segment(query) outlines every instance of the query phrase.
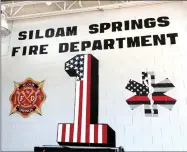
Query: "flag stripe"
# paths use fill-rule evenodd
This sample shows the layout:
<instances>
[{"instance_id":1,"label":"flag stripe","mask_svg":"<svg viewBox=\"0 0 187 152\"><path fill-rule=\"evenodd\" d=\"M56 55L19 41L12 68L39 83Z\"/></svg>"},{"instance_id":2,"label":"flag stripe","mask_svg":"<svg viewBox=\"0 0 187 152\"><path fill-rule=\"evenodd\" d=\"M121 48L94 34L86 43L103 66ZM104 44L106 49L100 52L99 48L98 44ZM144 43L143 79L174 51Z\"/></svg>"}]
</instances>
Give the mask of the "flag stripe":
<instances>
[{"instance_id":1,"label":"flag stripe","mask_svg":"<svg viewBox=\"0 0 187 152\"><path fill-rule=\"evenodd\" d=\"M91 93L90 95L91 88L90 90L91 86L91 55L88 55L88 61L87 66L88 64L87 71L87 96L86 111L86 135L85 133L86 137L85 136L86 140L86 143L89 143L89 138L90 132L89 134L90 130L90 101L91 103L90 98Z\"/></svg>"},{"instance_id":2,"label":"flag stripe","mask_svg":"<svg viewBox=\"0 0 187 152\"><path fill-rule=\"evenodd\" d=\"M65 138L66 130L66 124L63 124L62 127L62 140L61 138L62 142L65 142Z\"/></svg>"},{"instance_id":3,"label":"flag stripe","mask_svg":"<svg viewBox=\"0 0 187 152\"><path fill-rule=\"evenodd\" d=\"M152 113L151 109L144 109L145 113L145 114L149 114ZM158 109L153 109L154 114L158 114Z\"/></svg>"},{"instance_id":4,"label":"flag stripe","mask_svg":"<svg viewBox=\"0 0 187 152\"><path fill-rule=\"evenodd\" d=\"M69 142L73 142L73 138L74 130L74 124L70 124L70 131Z\"/></svg>"},{"instance_id":5,"label":"flag stripe","mask_svg":"<svg viewBox=\"0 0 187 152\"><path fill-rule=\"evenodd\" d=\"M107 143L107 125L102 125L102 131L103 129L102 136L102 143Z\"/></svg>"},{"instance_id":6,"label":"flag stripe","mask_svg":"<svg viewBox=\"0 0 187 152\"><path fill-rule=\"evenodd\" d=\"M163 93L168 91L174 88L172 87L154 87L154 92L162 92Z\"/></svg>"},{"instance_id":7,"label":"flag stripe","mask_svg":"<svg viewBox=\"0 0 187 152\"><path fill-rule=\"evenodd\" d=\"M172 105L176 103L176 101L172 100L173 101L169 100L165 101L167 100L163 101L155 101L154 104L158 104L162 105L162 106L166 104L166 105L169 104L167 105Z\"/></svg>"},{"instance_id":8,"label":"flag stripe","mask_svg":"<svg viewBox=\"0 0 187 152\"><path fill-rule=\"evenodd\" d=\"M83 82L84 80L83 87L83 96L82 111L82 121L81 136L82 134L81 138L81 142L85 142L85 138L86 128L85 129L86 125L86 117L87 113L86 112L87 96L87 73L88 61L88 57L89 56L85 55L84 60L84 73Z\"/></svg>"},{"instance_id":9,"label":"flag stripe","mask_svg":"<svg viewBox=\"0 0 187 152\"><path fill-rule=\"evenodd\" d=\"M96 124L94 124L94 143L98 143L98 125Z\"/></svg>"},{"instance_id":10,"label":"flag stripe","mask_svg":"<svg viewBox=\"0 0 187 152\"><path fill-rule=\"evenodd\" d=\"M131 102L129 101L133 102L131 101L135 102L138 101L136 102L142 101L143 102L147 102L148 101L149 103L149 98L146 96L134 96L132 97L128 99L127 98L127 102Z\"/></svg>"},{"instance_id":11,"label":"flag stripe","mask_svg":"<svg viewBox=\"0 0 187 152\"><path fill-rule=\"evenodd\" d=\"M78 124L79 116L79 109L80 101L79 103L80 98L79 100L80 96L80 81L76 81L76 95L75 104L75 108L74 121L75 124Z\"/></svg>"},{"instance_id":12,"label":"flag stripe","mask_svg":"<svg viewBox=\"0 0 187 152\"><path fill-rule=\"evenodd\" d=\"M57 141L60 142L62 138L62 124L59 124L58 127L58 136Z\"/></svg>"},{"instance_id":13,"label":"flag stripe","mask_svg":"<svg viewBox=\"0 0 187 152\"><path fill-rule=\"evenodd\" d=\"M171 83L156 83L158 84L153 84L151 85L155 88L156 87L160 87L165 88L172 87L173 89L174 85Z\"/></svg>"},{"instance_id":14,"label":"flag stripe","mask_svg":"<svg viewBox=\"0 0 187 152\"><path fill-rule=\"evenodd\" d=\"M95 125L94 124L90 124L90 134L89 139L90 137L89 141L90 143L94 143L94 127Z\"/></svg>"},{"instance_id":15,"label":"flag stripe","mask_svg":"<svg viewBox=\"0 0 187 152\"><path fill-rule=\"evenodd\" d=\"M80 87L79 92L80 90L79 101L79 111L78 122L78 126L76 127L78 127L77 131L78 129L77 134L77 142L80 142L81 140L81 132L82 124L81 126L82 120L82 105L83 103L82 102L83 98L82 100L83 96L83 81L80 81Z\"/></svg>"},{"instance_id":16,"label":"flag stripe","mask_svg":"<svg viewBox=\"0 0 187 152\"><path fill-rule=\"evenodd\" d=\"M70 133L70 124L66 124L66 129L65 138L65 142L69 142L69 139L70 135L69 137Z\"/></svg>"},{"instance_id":17,"label":"flag stripe","mask_svg":"<svg viewBox=\"0 0 187 152\"><path fill-rule=\"evenodd\" d=\"M126 100L128 101L126 102L130 102L128 103L133 102L149 102L149 98L146 96L134 96L132 97ZM156 103L156 101L167 102L165 101L171 102L176 100L168 96L164 95L162 96L152 96L153 99Z\"/></svg>"},{"instance_id":18,"label":"flag stripe","mask_svg":"<svg viewBox=\"0 0 187 152\"><path fill-rule=\"evenodd\" d=\"M77 142L77 138L78 128L79 112L79 108L80 104L79 100L80 94L80 81L76 81L76 92L75 107L74 122L74 129L73 142Z\"/></svg>"},{"instance_id":19,"label":"flag stripe","mask_svg":"<svg viewBox=\"0 0 187 152\"><path fill-rule=\"evenodd\" d=\"M150 109L152 106L153 109L157 109L159 107L155 104L151 106L149 103L149 105L145 104L144 107L144 109Z\"/></svg>"},{"instance_id":20,"label":"flag stripe","mask_svg":"<svg viewBox=\"0 0 187 152\"><path fill-rule=\"evenodd\" d=\"M168 96L164 95L162 96L154 96L152 97L155 102L158 101L166 101L164 102L169 101L174 101L176 100Z\"/></svg>"},{"instance_id":21,"label":"flag stripe","mask_svg":"<svg viewBox=\"0 0 187 152\"><path fill-rule=\"evenodd\" d=\"M102 126L104 125L98 125L98 143L102 143L102 133L103 135L102 131L103 133Z\"/></svg>"}]
</instances>

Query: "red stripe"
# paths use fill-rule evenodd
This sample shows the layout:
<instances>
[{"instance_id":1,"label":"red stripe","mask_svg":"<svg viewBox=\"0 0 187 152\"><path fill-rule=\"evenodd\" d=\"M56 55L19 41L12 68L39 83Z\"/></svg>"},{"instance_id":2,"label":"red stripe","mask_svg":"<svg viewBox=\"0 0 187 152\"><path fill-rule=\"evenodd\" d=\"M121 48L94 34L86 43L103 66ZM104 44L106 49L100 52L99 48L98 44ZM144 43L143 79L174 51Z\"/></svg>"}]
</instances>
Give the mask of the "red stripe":
<instances>
[{"instance_id":1,"label":"red stripe","mask_svg":"<svg viewBox=\"0 0 187 152\"><path fill-rule=\"evenodd\" d=\"M85 127L86 131L85 138L86 139L86 143L89 143L90 135L90 93L91 87L90 89L91 85L91 55L88 55L87 71L87 98L86 102L87 100L86 105L86 129Z\"/></svg>"},{"instance_id":2,"label":"red stripe","mask_svg":"<svg viewBox=\"0 0 187 152\"><path fill-rule=\"evenodd\" d=\"M78 117L78 125L77 138L77 142L79 142L80 144L81 140L81 129L82 115L82 106L83 92L83 81L80 81L79 97L79 102Z\"/></svg>"},{"instance_id":3,"label":"red stripe","mask_svg":"<svg viewBox=\"0 0 187 152\"><path fill-rule=\"evenodd\" d=\"M154 96L152 97L154 101L166 101L164 102L169 101L176 101L176 100L168 96L164 95L165 96Z\"/></svg>"},{"instance_id":4,"label":"red stripe","mask_svg":"<svg viewBox=\"0 0 187 152\"><path fill-rule=\"evenodd\" d=\"M65 142L65 138L66 130L66 124L63 124L62 127L62 140L61 138L62 142Z\"/></svg>"},{"instance_id":5,"label":"red stripe","mask_svg":"<svg viewBox=\"0 0 187 152\"><path fill-rule=\"evenodd\" d=\"M132 97L128 99L127 98L127 102L140 102L141 101L142 102L149 103L149 98L146 96L134 96ZM172 98L164 95L165 96L152 96L153 100L156 101L164 101L162 102L170 101L174 101L176 100Z\"/></svg>"},{"instance_id":6,"label":"red stripe","mask_svg":"<svg viewBox=\"0 0 187 152\"><path fill-rule=\"evenodd\" d=\"M143 102L149 102L149 98L146 96L134 96L128 99L127 100L127 101L140 102L140 101Z\"/></svg>"},{"instance_id":7,"label":"red stripe","mask_svg":"<svg viewBox=\"0 0 187 152\"><path fill-rule=\"evenodd\" d=\"M94 143L98 143L98 125L96 124L94 124Z\"/></svg>"},{"instance_id":8,"label":"red stripe","mask_svg":"<svg viewBox=\"0 0 187 152\"><path fill-rule=\"evenodd\" d=\"M74 130L74 124L70 124L70 131L69 142L73 142L73 138Z\"/></svg>"},{"instance_id":9,"label":"red stripe","mask_svg":"<svg viewBox=\"0 0 187 152\"><path fill-rule=\"evenodd\" d=\"M103 145L105 143L107 143L107 125L102 125L102 141Z\"/></svg>"}]
</instances>

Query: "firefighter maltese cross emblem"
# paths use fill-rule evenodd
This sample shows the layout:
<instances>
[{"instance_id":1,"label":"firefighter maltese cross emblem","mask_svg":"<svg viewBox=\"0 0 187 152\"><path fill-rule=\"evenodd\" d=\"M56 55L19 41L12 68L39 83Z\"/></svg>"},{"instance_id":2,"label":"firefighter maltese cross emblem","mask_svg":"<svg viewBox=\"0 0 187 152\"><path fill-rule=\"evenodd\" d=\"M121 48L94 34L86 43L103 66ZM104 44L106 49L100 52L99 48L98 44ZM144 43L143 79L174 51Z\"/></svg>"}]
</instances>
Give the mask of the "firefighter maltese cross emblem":
<instances>
[{"instance_id":1,"label":"firefighter maltese cross emblem","mask_svg":"<svg viewBox=\"0 0 187 152\"><path fill-rule=\"evenodd\" d=\"M136 95L126 100L126 101L130 106L132 110L140 106L140 105L144 105L144 110L145 116L158 116L158 110L157 105L160 105L170 110L171 110L176 102L176 100L164 94L165 93L175 87L170 81L168 78L158 83L155 83L155 76L154 72L142 72L142 83L139 83L133 80L129 80L129 81L125 88L130 91L136 94Z\"/></svg>"},{"instance_id":2,"label":"firefighter maltese cross emblem","mask_svg":"<svg viewBox=\"0 0 187 152\"><path fill-rule=\"evenodd\" d=\"M19 82L21 83L14 82L14 90L10 97L11 106L11 110L10 115L16 113L20 114L21 116L25 118L29 116L33 113L38 113L36 114L42 115L41 110L41 106L44 101L45 101L46 97L45 92L44 94L43 87L44 81L39 82L35 81L31 78L27 78L24 82Z\"/></svg>"}]
</instances>

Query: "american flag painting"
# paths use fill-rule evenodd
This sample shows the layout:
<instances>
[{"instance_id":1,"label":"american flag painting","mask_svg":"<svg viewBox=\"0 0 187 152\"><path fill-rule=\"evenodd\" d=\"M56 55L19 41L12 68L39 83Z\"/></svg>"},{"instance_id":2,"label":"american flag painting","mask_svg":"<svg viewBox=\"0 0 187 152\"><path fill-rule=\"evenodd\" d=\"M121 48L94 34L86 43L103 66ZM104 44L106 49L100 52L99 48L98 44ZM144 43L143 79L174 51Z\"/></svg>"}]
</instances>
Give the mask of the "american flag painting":
<instances>
[{"instance_id":1,"label":"american flag painting","mask_svg":"<svg viewBox=\"0 0 187 152\"><path fill-rule=\"evenodd\" d=\"M136 95L126 100L132 109L134 109L140 106L140 105L144 105L144 111L146 116L157 116L158 114L158 110L157 105L160 105L170 110L171 110L174 105L176 102L176 100L164 94L165 93L175 87L170 81L168 78L158 83L155 83L155 74L152 72L142 72L142 83L139 83L133 80L129 80L129 81L125 88L130 91L136 94ZM148 79L148 76L150 76L150 79ZM149 84L150 81L150 86Z\"/></svg>"},{"instance_id":2,"label":"american flag painting","mask_svg":"<svg viewBox=\"0 0 187 152\"><path fill-rule=\"evenodd\" d=\"M69 60L65 63L65 71L72 77L76 77L76 86L75 103L74 120L74 124L58 124L58 130L57 141L59 144L72 145L83 145L87 144L98 145L105 145L115 146L115 132L106 124L98 124L98 67L98 61L93 55L89 54L83 55L85 54L79 54Z\"/></svg>"}]
</instances>

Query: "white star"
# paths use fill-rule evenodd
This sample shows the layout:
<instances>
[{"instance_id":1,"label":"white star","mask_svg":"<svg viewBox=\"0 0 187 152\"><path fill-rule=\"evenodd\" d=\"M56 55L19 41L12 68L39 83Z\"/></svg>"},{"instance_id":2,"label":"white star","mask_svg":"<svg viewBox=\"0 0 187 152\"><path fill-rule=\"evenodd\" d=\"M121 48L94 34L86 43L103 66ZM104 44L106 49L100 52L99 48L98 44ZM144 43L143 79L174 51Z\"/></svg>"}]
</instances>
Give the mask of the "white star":
<instances>
[{"instance_id":1,"label":"white star","mask_svg":"<svg viewBox=\"0 0 187 152\"><path fill-rule=\"evenodd\" d=\"M77 69L77 67L73 68L76 69Z\"/></svg>"},{"instance_id":2,"label":"white star","mask_svg":"<svg viewBox=\"0 0 187 152\"><path fill-rule=\"evenodd\" d=\"M83 70L83 67L80 67L80 70Z\"/></svg>"},{"instance_id":3,"label":"white star","mask_svg":"<svg viewBox=\"0 0 187 152\"><path fill-rule=\"evenodd\" d=\"M70 60L70 63L73 63L73 60Z\"/></svg>"},{"instance_id":4,"label":"white star","mask_svg":"<svg viewBox=\"0 0 187 152\"><path fill-rule=\"evenodd\" d=\"M83 64L82 60L81 62L80 60L80 64Z\"/></svg>"},{"instance_id":5,"label":"white star","mask_svg":"<svg viewBox=\"0 0 187 152\"><path fill-rule=\"evenodd\" d=\"M80 57L76 57L76 60L80 59L78 58Z\"/></svg>"},{"instance_id":6,"label":"white star","mask_svg":"<svg viewBox=\"0 0 187 152\"><path fill-rule=\"evenodd\" d=\"M83 56L79 57L82 59L85 57Z\"/></svg>"},{"instance_id":7,"label":"white star","mask_svg":"<svg viewBox=\"0 0 187 152\"><path fill-rule=\"evenodd\" d=\"M84 73L80 73L80 76L84 75L82 74Z\"/></svg>"},{"instance_id":8,"label":"white star","mask_svg":"<svg viewBox=\"0 0 187 152\"><path fill-rule=\"evenodd\" d=\"M78 65L76 64L78 64L77 60L74 64Z\"/></svg>"},{"instance_id":9,"label":"white star","mask_svg":"<svg viewBox=\"0 0 187 152\"><path fill-rule=\"evenodd\" d=\"M71 69L73 66L74 65L70 65Z\"/></svg>"},{"instance_id":10,"label":"white star","mask_svg":"<svg viewBox=\"0 0 187 152\"><path fill-rule=\"evenodd\" d=\"M69 68L64 69L67 70L69 70Z\"/></svg>"},{"instance_id":11,"label":"white star","mask_svg":"<svg viewBox=\"0 0 187 152\"><path fill-rule=\"evenodd\" d=\"M67 63L66 62L66 66L69 66L71 64Z\"/></svg>"}]
</instances>

